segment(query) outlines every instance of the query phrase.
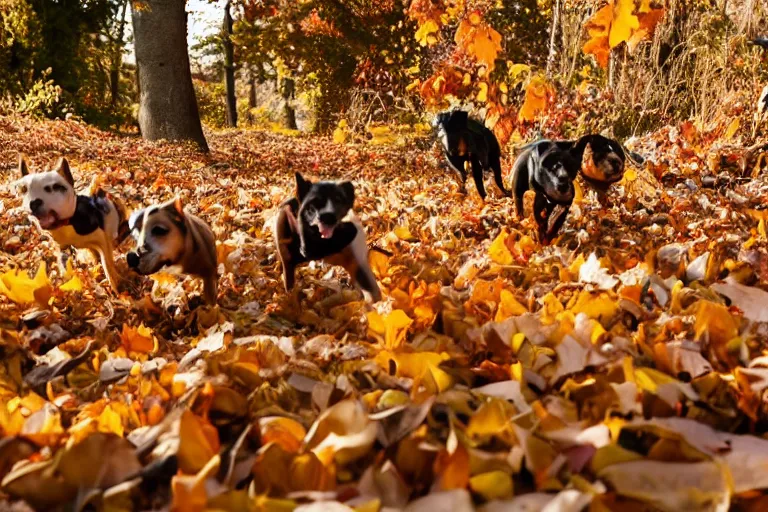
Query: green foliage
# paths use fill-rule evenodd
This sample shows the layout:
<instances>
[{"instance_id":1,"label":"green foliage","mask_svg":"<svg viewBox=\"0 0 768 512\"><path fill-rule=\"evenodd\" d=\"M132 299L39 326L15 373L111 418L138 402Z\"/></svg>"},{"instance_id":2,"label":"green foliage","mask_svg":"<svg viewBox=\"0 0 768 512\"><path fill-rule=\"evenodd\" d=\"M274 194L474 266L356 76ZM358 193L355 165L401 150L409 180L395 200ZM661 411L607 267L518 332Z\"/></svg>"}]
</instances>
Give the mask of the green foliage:
<instances>
[{"instance_id":1,"label":"green foliage","mask_svg":"<svg viewBox=\"0 0 768 512\"><path fill-rule=\"evenodd\" d=\"M51 117L64 112L60 103L62 92L61 87L55 84L53 80L48 78L52 71L49 69L44 71L40 79L38 79L26 93L17 97L15 103L15 109L20 113L26 114L38 117L44 116Z\"/></svg>"},{"instance_id":2,"label":"green foliage","mask_svg":"<svg viewBox=\"0 0 768 512\"><path fill-rule=\"evenodd\" d=\"M195 89L201 121L205 124L212 127L220 128L226 125L226 104L225 100L226 92L223 82L209 82L197 79L193 79L193 84Z\"/></svg>"}]
</instances>

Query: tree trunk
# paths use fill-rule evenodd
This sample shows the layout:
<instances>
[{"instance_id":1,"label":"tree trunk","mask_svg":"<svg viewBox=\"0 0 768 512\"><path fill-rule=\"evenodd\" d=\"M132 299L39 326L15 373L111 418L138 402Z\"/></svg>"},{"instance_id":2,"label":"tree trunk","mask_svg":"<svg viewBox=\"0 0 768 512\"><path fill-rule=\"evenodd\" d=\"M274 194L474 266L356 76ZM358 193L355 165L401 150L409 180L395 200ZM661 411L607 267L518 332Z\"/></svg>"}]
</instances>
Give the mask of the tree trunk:
<instances>
[{"instance_id":1,"label":"tree trunk","mask_svg":"<svg viewBox=\"0 0 768 512\"><path fill-rule=\"evenodd\" d=\"M225 52L225 65L224 69L227 100L227 125L233 127L237 127L237 110L235 88L235 79L234 50L231 38L233 31L233 21L230 12L231 3L228 1L225 6L225 11L223 27L223 44Z\"/></svg>"},{"instance_id":2,"label":"tree trunk","mask_svg":"<svg viewBox=\"0 0 768 512\"><path fill-rule=\"evenodd\" d=\"M295 111L290 102L290 99L294 98L295 84L293 79L289 77L282 78L282 87L281 94L284 100L284 127L288 129L295 130L297 129L295 114Z\"/></svg>"},{"instance_id":3,"label":"tree trunk","mask_svg":"<svg viewBox=\"0 0 768 512\"><path fill-rule=\"evenodd\" d=\"M120 70L122 62L122 52L124 45L124 31L126 19L128 0L123 0L122 3L117 37L114 42L115 46L111 64L110 77L111 105L113 109L116 107L119 95L119 88Z\"/></svg>"},{"instance_id":4,"label":"tree trunk","mask_svg":"<svg viewBox=\"0 0 768 512\"><path fill-rule=\"evenodd\" d=\"M553 11L553 16L551 28L548 56L547 62L546 75L551 78L556 55L556 37L560 21L560 0L555 0L555 3Z\"/></svg>"},{"instance_id":5,"label":"tree trunk","mask_svg":"<svg viewBox=\"0 0 768 512\"><path fill-rule=\"evenodd\" d=\"M256 78L255 74L252 68L253 67L249 67L249 109L257 108Z\"/></svg>"},{"instance_id":6,"label":"tree trunk","mask_svg":"<svg viewBox=\"0 0 768 512\"><path fill-rule=\"evenodd\" d=\"M144 0L138 10L132 2L132 12L138 80L140 85L139 120L142 136L148 140L190 140L196 142L202 151L209 151L202 129L191 74L186 38L187 16L185 9L185 0Z\"/></svg>"}]
</instances>

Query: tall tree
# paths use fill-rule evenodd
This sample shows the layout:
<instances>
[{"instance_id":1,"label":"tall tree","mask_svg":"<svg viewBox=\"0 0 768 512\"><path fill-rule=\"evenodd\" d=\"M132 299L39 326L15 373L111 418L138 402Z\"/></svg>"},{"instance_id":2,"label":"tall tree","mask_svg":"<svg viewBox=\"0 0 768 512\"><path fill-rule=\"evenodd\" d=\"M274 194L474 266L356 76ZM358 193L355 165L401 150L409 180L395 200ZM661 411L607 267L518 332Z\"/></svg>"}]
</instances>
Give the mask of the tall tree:
<instances>
[{"instance_id":1,"label":"tall tree","mask_svg":"<svg viewBox=\"0 0 768 512\"><path fill-rule=\"evenodd\" d=\"M187 29L187 14L185 8L186 0L135 0L131 3L140 98L139 120L142 136L148 140L166 139L171 140L193 140L204 151L209 151L201 126L198 108L192 81L186 37Z\"/></svg>"},{"instance_id":2,"label":"tall tree","mask_svg":"<svg viewBox=\"0 0 768 512\"><path fill-rule=\"evenodd\" d=\"M233 22L230 11L231 3L228 1L225 6L224 20L222 30L222 38L225 56L225 65L224 70L227 100L227 125L233 127L237 127L237 113L235 85L234 47L232 42L233 26Z\"/></svg>"},{"instance_id":3,"label":"tall tree","mask_svg":"<svg viewBox=\"0 0 768 512\"><path fill-rule=\"evenodd\" d=\"M113 46L110 67L110 78L111 106L116 108L119 95L119 88L120 72L122 63L124 44L124 32L126 20L127 8L128 0L121 0L120 13L117 22L117 32L112 42Z\"/></svg>"}]
</instances>

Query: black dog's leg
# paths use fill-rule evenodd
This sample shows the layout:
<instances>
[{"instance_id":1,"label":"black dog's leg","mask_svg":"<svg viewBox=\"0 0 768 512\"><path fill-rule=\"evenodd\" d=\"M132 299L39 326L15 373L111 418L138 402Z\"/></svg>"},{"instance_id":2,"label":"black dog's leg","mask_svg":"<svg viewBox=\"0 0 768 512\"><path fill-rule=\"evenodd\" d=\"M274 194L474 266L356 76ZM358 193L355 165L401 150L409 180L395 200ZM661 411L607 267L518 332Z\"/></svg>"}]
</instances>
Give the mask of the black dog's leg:
<instances>
[{"instance_id":1,"label":"black dog's leg","mask_svg":"<svg viewBox=\"0 0 768 512\"><path fill-rule=\"evenodd\" d=\"M494 154L489 156L489 163L491 170L492 168L494 178L497 185L504 195L508 197L511 195L509 190L506 189L503 184L501 166L500 155Z\"/></svg>"},{"instance_id":2,"label":"black dog's leg","mask_svg":"<svg viewBox=\"0 0 768 512\"><path fill-rule=\"evenodd\" d=\"M460 156L456 156L446 155L449 165L456 173L460 183L460 189L461 193L466 193L466 176L465 165L466 159Z\"/></svg>"},{"instance_id":3,"label":"black dog's leg","mask_svg":"<svg viewBox=\"0 0 768 512\"><path fill-rule=\"evenodd\" d=\"M515 202L516 214L518 219L522 220L524 216L524 204L523 198L525 193L529 188L528 150L517 158L513 167L512 176L512 194Z\"/></svg>"},{"instance_id":4,"label":"black dog's leg","mask_svg":"<svg viewBox=\"0 0 768 512\"><path fill-rule=\"evenodd\" d=\"M471 158L472 173L474 181L476 185L477 190L480 196L484 201L486 197L486 192L484 187L483 178L483 169L482 165L477 156L473 155Z\"/></svg>"},{"instance_id":5,"label":"black dog's leg","mask_svg":"<svg viewBox=\"0 0 768 512\"><path fill-rule=\"evenodd\" d=\"M534 215L538 228L538 234L539 242L543 245L548 245L550 241L548 233L549 218L555 205L548 200L544 194L537 192L535 196L533 210L534 208Z\"/></svg>"}]
</instances>

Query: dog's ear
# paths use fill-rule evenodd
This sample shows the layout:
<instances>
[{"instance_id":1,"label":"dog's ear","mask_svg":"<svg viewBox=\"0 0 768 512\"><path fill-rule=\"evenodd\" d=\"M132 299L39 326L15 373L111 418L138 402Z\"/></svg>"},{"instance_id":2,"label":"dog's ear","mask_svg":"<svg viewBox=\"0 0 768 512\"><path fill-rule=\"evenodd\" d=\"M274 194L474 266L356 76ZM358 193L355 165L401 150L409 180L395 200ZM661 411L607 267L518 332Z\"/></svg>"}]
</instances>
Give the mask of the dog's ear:
<instances>
[{"instance_id":1,"label":"dog's ear","mask_svg":"<svg viewBox=\"0 0 768 512\"><path fill-rule=\"evenodd\" d=\"M295 173L296 185L296 196L300 203L302 202L306 196L308 194L312 184L310 181L304 179L302 175L298 172Z\"/></svg>"},{"instance_id":2,"label":"dog's ear","mask_svg":"<svg viewBox=\"0 0 768 512\"><path fill-rule=\"evenodd\" d=\"M170 211L175 213L182 219L184 219L185 215L182 202L180 197L176 196L172 201L170 201L166 208Z\"/></svg>"},{"instance_id":3,"label":"dog's ear","mask_svg":"<svg viewBox=\"0 0 768 512\"><path fill-rule=\"evenodd\" d=\"M65 157L61 157L58 162L54 170L66 180L70 185L74 187L74 179L71 172L68 162Z\"/></svg>"},{"instance_id":4,"label":"dog's ear","mask_svg":"<svg viewBox=\"0 0 768 512\"><path fill-rule=\"evenodd\" d=\"M143 226L144 216L146 209L142 209L132 212L129 218L128 225L131 232L136 231L141 231Z\"/></svg>"},{"instance_id":5,"label":"dog's ear","mask_svg":"<svg viewBox=\"0 0 768 512\"><path fill-rule=\"evenodd\" d=\"M349 207L352 208L355 198L354 185L349 181L345 181L338 184L340 189L341 189L344 200Z\"/></svg>"},{"instance_id":6,"label":"dog's ear","mask_svg":"<svg viewBox=\"0 0 768 512\"><path fill-rule=\"evenodd\" d=\"M18 158L18 168L20 173L22 177L29 175L29 171L25 156L23 153L19 153Z\"/></svg>"}]
</instances>

